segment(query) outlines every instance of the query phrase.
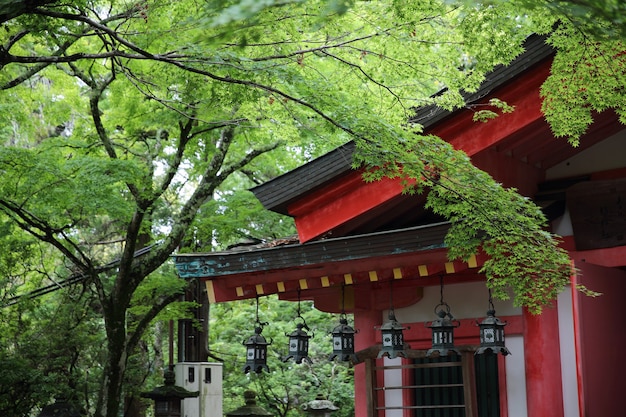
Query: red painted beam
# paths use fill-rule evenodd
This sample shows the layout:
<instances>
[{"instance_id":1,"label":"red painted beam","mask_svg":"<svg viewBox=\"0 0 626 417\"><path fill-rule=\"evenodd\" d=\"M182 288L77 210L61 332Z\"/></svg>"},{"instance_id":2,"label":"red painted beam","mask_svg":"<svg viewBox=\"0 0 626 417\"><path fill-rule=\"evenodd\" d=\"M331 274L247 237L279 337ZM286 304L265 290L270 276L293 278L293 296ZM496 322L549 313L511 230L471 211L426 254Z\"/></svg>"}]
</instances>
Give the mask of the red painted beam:
<instances>
[{"instance_id":1,"label":"red painted beam","mask_svg":"<svg viewBox=\"0 0 626 417\"><path fill-rule=\"evenodd\" d=\"M321 310L338 313L339 288L344 284L361 295L361 291L373 291L367 297L360 295L359 302L346 309L368 307L382 310L387 309L389 281L393 279L394 293L408 287L420 287L439 285L439 275L445 274L449 283L485 280L478 272L487 258L484 254L477 255L471 265L463 262L447 262L447 254L445 248L427 251L373 258L358 261L330 262L301 269L284 269L207 278L207 289L210 302L220 302L251 298L261 295L278 294L282 299L295 301L299 290L303 299L314 299ZM410 305L421 299L421 292L410 290L393 297L399 303Z\"/></svg>"},{"instance_id":2,"label":"red painted beam","mask_svg":"<svg viewBox=\"0 0 626 417\"><path fill-rule=\"evenodd\" d=\"M575 250L574 236L563 236L561 246L569 252L569 255L572 260L578 262L584 262L600 266L609 267L626 267L626 246L618 246L614 247L580 251Z\"/></svg>"},{"instance_id":3,"label":"red painted beam","mask_svg":"<svg viewBox=\"0 0 626 417\"><path fill-rule=\"evenodd\" d=\"M461 149L471 156L480 152L496 144L503 139L515 133L538 120L544 119L541 110L542 101L539 93L540 87L550 73L551 59L540 65L533 70L517 78L515 82L496 92L492 95L484 98L481 103L473 103L476 111L484 109L490 98L495 97L515 106L515 112L501 115L485 123L472 121L474 110L466 110L456 113L453 119L448 120L432 129L429 133L435 134L450 143L457 149Z\"/></svg>"},{"instance_id":4,"label":"red painted beam","mask_svg":"<svg viewBox=\"0 0 626 417\"><path fill-rule=\"evenodd\" d=\"M401 194L404 188L398 180L385 179L375 182L367 183L362 180L362 171L359 170L311 195L307 199L294 203L288 207L289 214L294 217L299 239L303 243L323 235L329 231Z\"/></svg>"}]
</instances>

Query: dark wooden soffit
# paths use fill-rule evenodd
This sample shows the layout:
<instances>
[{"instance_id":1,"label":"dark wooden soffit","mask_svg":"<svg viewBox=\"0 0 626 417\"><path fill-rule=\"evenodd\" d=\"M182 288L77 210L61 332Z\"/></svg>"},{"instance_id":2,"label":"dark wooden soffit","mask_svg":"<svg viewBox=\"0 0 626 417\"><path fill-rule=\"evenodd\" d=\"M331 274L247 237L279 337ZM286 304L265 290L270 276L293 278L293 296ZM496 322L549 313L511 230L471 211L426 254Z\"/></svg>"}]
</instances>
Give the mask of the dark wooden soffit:
<instances>
[{"instance_id":1,"label":"dark wooden soffit","mask_svg":"<svg viewBox=\"0 0 626 417\"><path fill-rule=\"evenodd\" d=\"M352 169L353 156L356 146L352 141L300 167L252 189L253 193L266 209L288 215L288 205L307 193L313 192L328 183L350 173ZM524 72L554 55L554 49L545 43L545 36L531 35L524 44L525 51L507 66L500 65L486 76L486 80L476 92L464 94L465 101L469 104L479 101L496 90L503 87ZM456 113L433 105L416 109L416 113L410 120L424 126L425 131L444 121Z\"/></svg>"},{"instance_id":2,"label":"dark wooden soffit","mask_svg":"<svg viewBox=\"0 0 626 417\"><path fill-rule=\"evenodd\" d=\"M253 273L258 276L273 271L297 271L302 277L302 270L313 269L319 272L323 269L323 265L359 261L393 256L443 248L445 235L449 228L449 222L430 225L387 232L382 232L356 236L322 240L301 244L291 244L282 246L254 248L250 250L239 249L230 251L199 254L179 254L174 256L176 268L180 277L207 279Z\"/></svg>"}]
</instances>

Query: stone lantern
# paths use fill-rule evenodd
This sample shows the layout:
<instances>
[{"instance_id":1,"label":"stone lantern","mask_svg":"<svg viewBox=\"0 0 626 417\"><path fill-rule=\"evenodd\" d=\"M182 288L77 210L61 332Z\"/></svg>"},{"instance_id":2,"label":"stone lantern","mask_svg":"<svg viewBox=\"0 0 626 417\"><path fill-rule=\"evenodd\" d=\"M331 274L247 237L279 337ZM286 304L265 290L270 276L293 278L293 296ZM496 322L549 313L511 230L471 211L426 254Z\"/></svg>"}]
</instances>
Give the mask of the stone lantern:
<instances>
[{"instance_id":1,"label":"stone lantern","mask_svg":"<svg viewBox=\"0 0 626 417\"><path fill-rule=\"evenodd\" d=\"M331 413L339 409L330 401L326 399L324 395L318 394L315 399L303 405L302 409L307 412L308 415L312 417L330 417Z\"/></svg>"},{"instance_id":2,"label":"stone lantern","mask_svg":"<svg viewBox=\"0 0 626 417\"><path fill-rule=\"evenodd\" d=\"M81 417L81 415L68 401L63 398L57 398L53 404L50 404L43 407L38 417Z\"/></svg>"},{"instance_id":3,"label":"stone lantern","mask_svg":"<svg viewBox=\"0 0 626 417\"><path fill-rule=\"evenodd\" d=\"M192 392L175 385L175 376L173 370L170 369L164 373L165 385L157 387L150 392L141 393L141 397L148 398L154 400L154 417L181 417L181 403L183 399L200 396L198 391Z\"/></svg>"},{"instance_id":4,"label":"stone lantern","mask_svg":"<svg viewBox=\"0 0 626 417\"><path fill-rule=\"evenodd\" d=\"M243 395L245 401L245 405L234 410L226 414L227 417L247 416L250 417L261 417L272 416L272 414L256 404L256 392L251 390L246 390Z\"/></svg>"}]
</instances>

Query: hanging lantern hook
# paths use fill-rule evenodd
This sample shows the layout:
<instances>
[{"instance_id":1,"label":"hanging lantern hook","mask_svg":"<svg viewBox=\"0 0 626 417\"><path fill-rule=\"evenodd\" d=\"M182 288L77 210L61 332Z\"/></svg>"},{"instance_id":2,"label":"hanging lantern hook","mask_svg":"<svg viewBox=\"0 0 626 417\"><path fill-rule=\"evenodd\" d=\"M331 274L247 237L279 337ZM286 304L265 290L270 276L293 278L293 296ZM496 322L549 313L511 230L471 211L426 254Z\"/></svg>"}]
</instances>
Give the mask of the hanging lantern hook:
<instances>
[{"instance_id":1,"label":"hanging lantern hook","mask_svg":"<svg viewBox=\"0 0 626 417\"><path fill-rule=\"evenodd\" d=\"M307 329L305 330L310 330L304 318L301 314L301 290L302 289L298 288L297 293L298 299L297 310L297 314L296 319L301 319L302 321L303 328Z\"/></svg>"},{"instance_id":2,"label":"hanging lantern hook","mask_svg":"<svg viewBox=\"0 0 626 417\"><path fill-rule=\"evenodd\" d=\"M264 326L270 324L267 322L261 322L259 318L259 296L257 293L256 298L256 319L255 323L262 329Z\"/></svg>"},{"instance_id":3,"label":"hanging lantern hook","mask_svg":"<svg viewBox=\"0 0 626 417\"><path fill-rule=\"evenodd\" d=\"M435 314L441 318L448 316L452 321L454 318L450 312L450 306L444 300L444 295L443 297L444 290L443 275L440 275L440 300L439 304L435 306L434 310Z\"/></svg>"},{"instance_id":4,"label":"hanging lantern hook","mask_svg":"<svg viewBox=\"0 0 626 417\"><path fill-rule=\"evenodd\" d=\"M492 311L495 315L495 308L493 303L492 292L491 288L488 288L488 311Z\"/></svg>"},{"instance_id":5,"label":"hanging lantern hook","mask_svg":"<svg viewBox=\"0 0 626 417\"><path fill-rule=\"evenodd\" d=\"M390 282L389 295L390 310L394 309L393 308L393 278Z\"/></svg>"},{"instance_id":6,"label":"hanging lantern hook","mask_svg":"<svg viewBox=\"0 0 626 417\"><path fill-rule=\"evenodd\" d=\"M343 283L341 289L341 309L340 318L343 319L347 319L347 316L345 310L345 283Z\"/></svg>"}]
</instances>

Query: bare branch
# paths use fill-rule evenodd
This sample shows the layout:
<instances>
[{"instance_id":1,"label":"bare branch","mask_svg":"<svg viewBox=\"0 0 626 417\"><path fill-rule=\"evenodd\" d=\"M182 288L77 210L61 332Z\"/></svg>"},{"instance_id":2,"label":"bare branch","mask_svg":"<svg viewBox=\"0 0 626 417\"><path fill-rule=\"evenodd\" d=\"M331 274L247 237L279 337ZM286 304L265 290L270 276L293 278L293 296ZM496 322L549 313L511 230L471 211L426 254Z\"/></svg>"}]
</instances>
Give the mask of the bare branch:
<instances>
[{"instance_id":1,"label":"bare branch","mask_svg":"<svg viewBox=\"0 0 626 417\"><path fill-rule=\"evenodd\" d=\"M73 263L74 265L87 273L94 270L93 266L89 257L81 250L77 244L64 233L65 229L70 229L73 225L66 225L61 228L56 228L9 200L0 200L0 207L4 207L3 211L13 218L16 223L21 229L30 234L39 240L51 244ZM63 242L64 242L73 248L75 252L71 251ZM58 239L56 235L62 235L62 240Z\"/></svg>"},{"instance_id":2,"label":"bare branch","mask_svg":"<svg viewBox=\"0 0 626 417\"><path fill-rule=\"evenodd\" d=\"M127 350L130 351L138 344L145 331L152 321L166 306L179 299L184 293L184 288L183 290L175 292L167 296L161 298L152 304L148 312L143 315L137 324L135 328L129 335L127 342Z\"/></svg>"},{"instance_id":3,"label":"bare branch","mask_svg":"<svg viewBox=\"0 0 626 417\"><path fill-rule=\"evenodd\" d=\"M338 42L334 44L326 45L314 48L309 48L291 52L287 54L275 55L250 59L253 61L259 62L297 57L297 56L309 53L323 52L329 49L336 49L354 43L384 35L388 35L391 31L391 29L385 30L356 38L352 38L342 42ZM405 24L398 27L406 26Z\"/></svg>"},{"instance_id":4,"label":"bare branch","mask_svg":"<svg viewBox=\"0 0 626 417\"><path fill-rule=\"evenodd\" d=\"M360 66L335 55L327 51L323 51L324 54L352 68L356 69L371 82L376 85L386 90L402 105L402 102L399 96L394 93L391 88L384 84L376 80L372 77Z\"/></svg>"},{"instance_id":5,"label":"bare branch","mask_svg":"<svg viewBox=\"0 0 626 417\"><path fill-rule=\"evenodd\" d=\"M120 36L118 32L110 28L106 25L111 19L102 22L98 22L82 14L74 14L58 12L37 8L32 13L60 19L82 22L85 23L91 27L105 33L120 44L125 46L136 53L146 58L153 59L157 59L157 56L137 46ZM121 15L117 15L117 17L122 16L126 17L135 10L132 7L129 12Z\"/></svg>"},{"instance_id":6,"label":"bare branch","mask_svg":"<svg viewBox=\"0 0 626 417\"><path fill-rule=\"evenodd\" d=\"M92 92L89 101L91 115L99 138L110 158L117 158L116 152L104 126L101 116L99 106L99 102L102 95L107 86L113 81L114 77L110 73L99 85L93 78L89 83L92 89ZM87 77L83 77L84 79L88 79Z\"/></svg>"},{"instance_id":7,"label":"bare branch","mask_svg":"<svg viewBox=\"0 0 626 417\"><path fill-rule=\"evenodd\" d=\"M20 1L16 0L10 1L4 1L0 8L0 23L3 23L13 19L27 13L31 13L35 8L44 6L56 3L59 0L42 0Z\"/></svg>"},{"instance_id":8,"label":"bare branch","mask_svg":"<svg viewBox=\"0 0 626 417\"><path fill-rule=\"evenodd\" d=\"M235 163L223 168L220 172L218 176L223 182L226 178L234 172L244 167L257 157L263 154L271 151L278 148L284 143L279 141L268 145L264 147L254 149L246 154L244 157Z\"/></svg>"},{"instance_id":9,"label":"bare branch","mask_svg":"<svg viewBox=\"0 0 626 417\"><path fill-rule=\"evenodd\" d=\"M312 104L298 98L277 88L252 81L233 78L229 76L223 77L207 71L189 66L181 62L163 57L162 60L189 72L204 76L217 81L233 84L243 85L275 94L309 109L321 117L332 125L347 133L351 136L366 141L370 141L357 133L348 127L343 125L339 122Z\"/></svg>"}]
</instances>

